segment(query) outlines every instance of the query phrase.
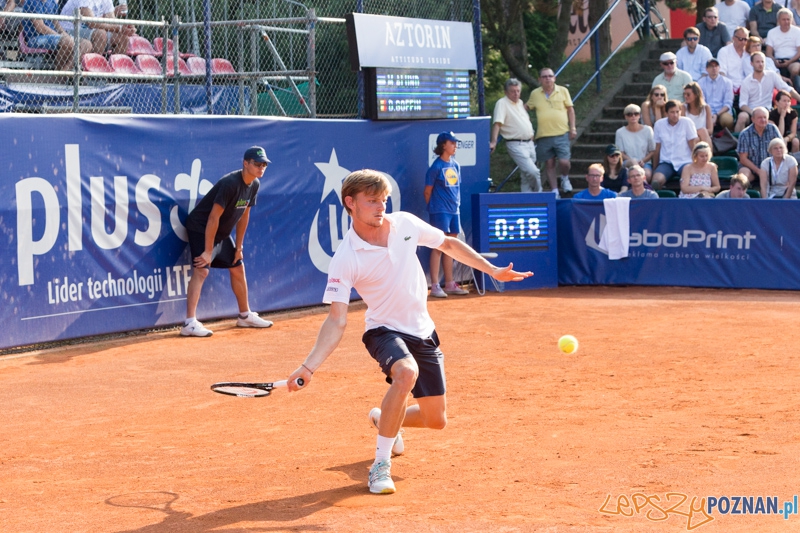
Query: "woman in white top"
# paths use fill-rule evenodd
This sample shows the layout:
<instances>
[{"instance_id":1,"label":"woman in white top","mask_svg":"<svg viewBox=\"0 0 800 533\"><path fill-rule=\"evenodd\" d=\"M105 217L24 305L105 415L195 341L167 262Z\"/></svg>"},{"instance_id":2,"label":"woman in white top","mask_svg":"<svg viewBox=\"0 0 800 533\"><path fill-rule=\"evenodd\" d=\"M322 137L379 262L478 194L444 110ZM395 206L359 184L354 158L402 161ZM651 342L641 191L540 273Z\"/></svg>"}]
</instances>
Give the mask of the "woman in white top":
<instances>
[{"instance_id":1,"label":"woman in white top","mask_svg":"<svg viewBox=\"0 0 800 533\"><path fill-rule=\"evenodd\" d=\"M649 180L652 174L652 165L651 160L655 151L655 145L652 127L639 123L641 108L635 104L630 104L623 109L627 125L618 129L615 135L615 144L622 154L623 161L626 167L637 165L643 167L646 180Z\"/></svg>"},{"instance_id":2,"label":"woman in white top","mask_svg":"<svg viewBox=\"0 0 800 533\"><path fill-rule=\"evenodd\" d=\"M683 94L685 103L682 107L682 115L692 120L696 127L698 136L701 141L711 144L710 132L713 132L712 113L709 105L705 103L702 90L697 82L691 82L684 87Z\"/></svg>"},{"instance_id":3,"label":"woman in white top","mask_svg":"<svg viewBox=\"0 0 800 533\"><path fill-rule=\"evenodd\" d=\"M792 156L787 154L786 143L780 138L772 139L768 146L769 157L760 164L760 190L762 198L773 198L796 199L795 189L797 178L797 162Z\"/></svg>"}]
</instances>

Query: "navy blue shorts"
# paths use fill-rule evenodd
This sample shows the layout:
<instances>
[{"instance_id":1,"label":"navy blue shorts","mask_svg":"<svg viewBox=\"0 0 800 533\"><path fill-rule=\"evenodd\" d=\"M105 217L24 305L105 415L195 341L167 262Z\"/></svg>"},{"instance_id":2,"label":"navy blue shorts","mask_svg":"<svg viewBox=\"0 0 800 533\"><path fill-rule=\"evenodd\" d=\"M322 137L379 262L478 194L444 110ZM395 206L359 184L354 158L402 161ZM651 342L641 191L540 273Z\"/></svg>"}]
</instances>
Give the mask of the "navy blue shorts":
<instances>
[{"instance_id":1,"label":"navy blue shorts","mask_svg":"<svg viewBox=\"0 0 800 533\"><path fill-rule=\"evenodd\" d=\"M666 178L666 182L680 180L683 168L688 164L688 162L676 169L672 163L666 162L661 162L653 172L654 174L659 173L663 174Z\"/></svg>"},{"instance_id":2,"label":"navy blue shorts","mask_svg":"<svg viewBox=\"0 0 800 533\"><path fill-rule=\"evenodd\" d=\"M235 253L235 241L231 235L215 245L212 252L212 259L210 267L215 268L232 268L237 267L242 264L242 259L234 263ZM200 256L205 250L205 234L198 232L188 231L188 238L192 259Z\"/></svg>"},{"instance_id":3,"label":"navy blue shorts","mask_svg":"<svg viewBox=\"0 0 800 533\"><path fill-rule=\"evenodd\" d=\"M391 367L396 361L408 357L413 357L419 369L419 374L412 392L414 398L445 395L446 385L443 360L444 356L439 347L438 335L434 331L429 338L423 339L389 329L384 326L366 331L363 336L362 340L371 356L378 362L386 377L387 383L391 384Z\"/></svg>"},{"instance_id":4,"label":"navy blue shorts","mask_svg":"<svg viewBox=\"0 0 800 533\"><path fill-rule=\"evenodd\" d=\"M442 213L431 213L429 217L430 225L442 231L447 234L458 235L460 232L460 214Z\"/></svg>"}]
</instances>

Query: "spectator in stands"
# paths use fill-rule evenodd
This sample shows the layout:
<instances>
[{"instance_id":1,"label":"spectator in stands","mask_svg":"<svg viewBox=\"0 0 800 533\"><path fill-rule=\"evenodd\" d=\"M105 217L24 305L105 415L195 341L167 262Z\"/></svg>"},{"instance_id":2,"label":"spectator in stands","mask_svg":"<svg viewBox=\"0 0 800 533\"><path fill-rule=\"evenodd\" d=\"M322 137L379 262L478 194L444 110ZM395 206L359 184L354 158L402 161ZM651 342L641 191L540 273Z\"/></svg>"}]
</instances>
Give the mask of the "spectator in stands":
<instances>
[{"instance_id":1,"label":"spectator in stands","mask_svg":"<svg viewBox=\"0 0 800 533\"><path fill-rule=\"evenodd\" d=\"M23 30L26 43L29 47L55 51L56 69L61 70L73 70L73 52L75 44L72 36L66 33L57 20L37 19L23 21ZM23 12L28 13L46 15L58 15L58 5L56 0L26 0L23 6ZM90 52L92 48L91 42L82 38L78 44L81 55Z\"/></svg>"},{"instance_id":2,"label":"spectator in stands","mask_svg":"<svg viewBox=\"0 0 800 533\"><path fill-rule=\"evenodd\" d=\"M760 37L751 35L748 39L746 47L747 52L752 56L755 52L762 52L763 41ZM773 71L779 73L781 73L771 57L765 57L765 70ZM745 68L745 75L753 74L753 68L749 61ZM791 83L791 79L787 77L783 78L787 83Z\"/></svg>"},{"instance_id":3,"label":"spectator in stands","mask_svg":"<svg viewBox=\"0 0 800 533\"><path fill-rule=\"evenodd\" d=\"M20 23L20 19L8 19L4 18L0 20L0 39L11 41L15 41L19 33ZM22 6L24 0L17 1L15 0L0 0L0 8L4 12L22 12L23 10Z\"/></svg>"},{"instance_id":4,"label":"spectator in stands","mask_svg":"<svg viewBox=\"0 0 800 533\"><path fill-rule=\"evenodd\" d=\"M454 158L457 148L458 140L452 132L443 132L438 135L434 152L438 156L427 171L423 193L428 208L430 224L444 232L446 236L457 237L461 231L460 218L460 187L461 183L460 166ZM458 285L453 276L453 259L434 247L430 253L431 297L446 298L448 294L465 295L470 293ZM444 273L445 284L443 288L439 282L440 262Z\"/></svg>"},{"instance_id":5,"label":"spectator in stands","mask_svg":"<svg viewBox=\"0 0 800 533\"><path fill-rule=\"evenodd\" d=\"M732 130L734 126L734 118L732 114L733 104L733 89L731 81L720 74L720 65L718 59L712 58L707 63L707 76L702 77L699 84L707 103L711 110L711 118L712 128L708 133L712 133L715 126Z\"/></svg>"},{"instance_id":6,"label":"spectator in stands","mask_svg":"<svg viewBox=\"0 0 800 533\"><path fill-rule=\"evenodd\" d=\"M746 176L740 173L736 173L730 179L730 185L729 190L723 191L717 194L716 198L744 199L748 199L751 197L746 193L749 186L749 182Z\"/></svg>"},{"instance_id":7,"label":"spectator in stands","mask_svg":"<svg viewBox=\"0 0 800 533\"><path fill-rule=\"evenodd\" d=\"M98 23L83 23L80 29L81 38L90 40L95 53L104 54L108 48L115 54L124 54L127 49L129 37L136 33L134 25L125 25ZM75 9L79 10L83 17L90 17L116 19L116 12L111 0L67 0L60 14L67 16L73 16ZM68 33L72 34L74 23L65 21L61 25Z\"/></svg>"},{"instance_id":8,"label":"spectator in stands","mask_svg":"<svg viewBox=\"0 0 800 533\"><path fill-rule=\"evenodd\" d=\"M654 128L654 139L656 147L653 159L654 170L651 182L652 187L656 190L661 189L666 182L679 179L684 166L692 162L692 151L698 140L696 129L693 122L689 119L681 116L681 103L676 100L671 100L666 103L667 117L658 121Z\"/></svg>"},{"instance_id":9,"label":"spectator in stands","mask_svg":"<svg viewBox=\"0 0 800 533\"><path fill-rule=\"evenodd\" d=\"M672 52L665 52L660 57L660 61L663 71L662 73L656 76L651 86L662 85L666 87L668 99L674 99L683 102L683 87L692 81L691 75L683 70L678 69L676 65L677 59L676 55Z\"/></svg>"},{"instance_id":10,"label":"spectator in stands","mask_svg":"<svg viewBox=\"0 0 800 533\"><path fill-rule=\"evenodd\" d=\"M734 93L738 93L742 81L747 74L747 70L750 64L750 54L745 50L749 35L749 31L743 27L737 27L734 33L732 43L723 47L718 53L717 58L720 64L720 73L728 78L732 83Z\"/></svg>"},{"instance_id":11,"label":"spectator in stands","mask_svg":"<svg viewBox=\"0 0 800 533\"><path fill-rule=\"evenodd\" d=\"M725 0L715 4L719 14L719 21L731 29L746 25L750 11L750 6L745 2L741 0Z\"/></svg>"},{"instance_id":12,"label":"spectator in stands","mask_svg":"<svg viewBox=\"0 0 800 533\"><path fill-rule=\"evenodd\" d=\"M761 197L767 199L796 199L797 168L798 164L794 157L787 154L786 145L781 137L771 140L768 146L769 157L763 160L760 166L760 187Z\"/></svg>"},{"instance_id":13,"label":"spectator in stands","mask_svg":"<svg viewBox=\"0 0 800 533\"><path fill-rule=\"evenodd\" d=\"M692 162L684 167L681 174L681 191L679 195L680 198L714 198L716 194L720 189L717 165L711 162L712 153L711 146L705 142L698 142L694 147L692 151Z\"/></svg>"},{"instance_id":14,"label":"spectator in stands","mask_svg":"<svg viewBox=\"0 0 800 533\"><path fill-rule=\"evenodd\" d=\"M699 44L707 47L710 51L712 56L716 56L721 48L731 42L730 34L726 25L719 21L718 10L714 7L709 7L704 10L703 22L697 24L700 34ZM701 68L705 68L704 64Z\"/></svg>"},{"instance_id":15,"label":"spectator in stands","mask_svg":"<svg viewBox=\"0 0 800 533\"><path fill-rule=\"evenodd\" d=\"M653 85L646 100L642 105L642 120L644 124L652 128L657 121L666 117L665 105L667 100L667 90L665 86L661 85Z\"/></svg>"},{"instance_id":16,"label":"spectator in stands","mask_svg":"<svg viewBox=\"0 0 800 533\"><path fill-rule=\"evenodd\" d=\"M792 12L793 16L793 25L800 25L800 0L790 0L785 6Z\"/></svg>"},{"instance_id":17,"label":"spectator in stands","mask_svg":"<svg viewBox=\"0 0 800 533\"><path fill-rule=\"evenodd\" d=\"M682 115L692 120L696 127L699 140L711 145L711 133L713 133L713 124L712 113L710 107L704 100L702 90L696 81L686 85L684 89L684 104L682 107Z\"/></svg>"},{"instance_id":18,"label":"spectator in stands","mask_svg":"<svg viewBox=\"0 0 800 533\"><path fill-rule=\"evenodd\" d=\"M774 0L762 0L751 8L748 19L748 25L751 34L759 35L763 39L765 39L769 31L778 25L777 17L778 7L774 4Z\"/></svg>"},{"instance_id":19,"label":"spectator in stands","mask_svg":"<svg viewBox=\"0 0 800 533\"><path fill-rule=\"evenodd\" d=\"M699 43L700 35L700 30L694 26L690 26L683 31L685 46L681 47L676 54L677 62L677 68L690 74L691 78L696 81L700 79L706 72L706 62L714 56L707 47Z\"/></svg>"},{"instance_id":20,"label":"spectator in stands","mask_svg":"<svg viewBox=\"0 0 800 533\"><path fill-rule=\"evenodd\" d=\"M604 173L602 183L602 187L618 193L626 191L629 188L627 176L627 169L623 164L621 151L614 145L608 145L606 148L603 163Z\"/></svg>"},{"instance_id":21,"label":"spectator in stands","mask_svg":"<svg viewBox=\"0 0 800 533\"><path fill-rule=\"evenodd\" d=\"M783 8L778 11L777 17L779 25L768 32L764 42L766 46L766 56L772 59L782 75L792 80L796 88L800 89L800 79L798 75L800 71L800 64L798 60L800 56L800 28L792 25L793 17L789 9Z\"/></svg>"},{"instance_id":22,"label":"spectator in stands","mask_svg":"<svg viewBox=\"0 0 800 533\"><path fill-rule=\"evenodd\" d=\"M753 123L740 133L737 144L737 151L740 165L739 172L745 175L752 184L760 178L760 164L769 156L768 147L772 139L781 139L781 134L775 125L768 122L768 110L763 107L756 107L752 112Z\"/></svg>"},{"instance_id":23,"label":"spectator in stands","mask_svg":"<svg viewBox=\"0 0 800 533\"><path fill-rule=\"evenodd\" d=\"M617 193L602 187L604 169L602 164L594 163L589 166L586 176L587 188L575 194L573 198L577 199L600 200L617 197Z\"/></svg>"},{"instance_id":24,"label":"spectator in stands","mask_svg":"<svg viewBox=\"0 0 800 533\"><path fill-rule=\"evenodd\" d=\"M574 107L569 92L566 87L556 85L555 73L549 68L540 69L539 77L540 87L532 91L525 108L536 112L538 128L536 136L536 148L538 160L545 162L545 170L551 189L558 194L556 167L560 176L561 190L565 193L572 192L572 186L569 179L571 164L570 142L577 136Z\"/></svg>"},{"instance_id":25,"label":"spectator in stands","mask_svg":"<svg viewBox=\"0 0 800 533\"><path fill-rule=\"evenodd\" d=\"M618 129L615 135L615 144L621 152L624 163L628 168L634 165L642 166L645 173L645 178L649 180L652 174L652 166L651 161L654 154L655 144L653 137L653 131L651 127L640 123L641 109L637 104L630 104L623 110L627 125Z\"/></svg>"},{"instance_id":26,"label":"spectator in stands","mask_svg":"<svg viewBox=\"0 0 800 533\"><path fill-rule=\"evenodd\" d=\"M621 197L628 197L634 199L658 199L659 197L655 191L645 188L645 180L644 169L638 165L634 165L628 169L628 179L630 187L628 190L618 195Z\"/></svg>"},{"instance_id":27,"label":"spectator in stands","mask_svg":"<svg viewBox=\"0 0 800 533\"><path fill-rule=\"evenodd\" d=\"M798 112L791 107L791 95L787 92L782 90L777 92L775 99L775 105L770 112L769 118L770 123L775 124L782 135L785 142L791 153L800 152L800 140L797 135Z\"/></svg>"},{"instance_id":28,"label":"spectator in stands","mask_svg":"<svg viewBox=\"0 0 800 533\"><path fill-rule=\"evenodd\" d=\"M521 92L521 85L518 80L511 78L505 82L505 96L496 102L493 115L493 122L490 139L490 153L495 150L499 134L506 140L508 153L521 172L520 192L541 192L542 188L539 169L536 164L536 153L533 139L534 131L528 112L520 98Z\"/></svg>"},{"instance_id":29,"label":"spectator in stands","mask_svg":"<svg viewBox=\"0 0 800 533\"><path fill-rule=\"evenodd\" d=\"M740 133L750 121L750 116L754 107L763 107L768 110L772 108L772 96L774 90L779 89L789 92L793 98L800 99L800 94L784 81L778 73L765 70L765 57L763 53L757 52L751 56L751 63L753 67L753 73L745 77L740 88L739 109L735 130Z\"/></svg>"}]
</instances>

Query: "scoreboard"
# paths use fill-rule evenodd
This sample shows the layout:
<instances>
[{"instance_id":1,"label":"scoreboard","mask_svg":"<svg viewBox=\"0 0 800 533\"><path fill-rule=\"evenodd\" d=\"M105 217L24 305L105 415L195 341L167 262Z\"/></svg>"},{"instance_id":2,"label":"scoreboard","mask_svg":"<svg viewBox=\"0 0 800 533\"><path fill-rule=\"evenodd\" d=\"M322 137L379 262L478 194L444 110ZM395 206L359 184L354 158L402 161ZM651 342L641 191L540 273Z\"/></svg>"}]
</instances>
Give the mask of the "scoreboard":
<instances>
[{"instance_id":1,"label":"scoreboard","mask_svg":"<svg viewBox=\"0 0 800 533\"><path fill-rule=\"evenodd\" d=\"M465 118L470 116L470 103L471 99L469 70L445 70L377 67L365 70L365 89L369 118L376 120Z\"/></svg>"}]
</instances>

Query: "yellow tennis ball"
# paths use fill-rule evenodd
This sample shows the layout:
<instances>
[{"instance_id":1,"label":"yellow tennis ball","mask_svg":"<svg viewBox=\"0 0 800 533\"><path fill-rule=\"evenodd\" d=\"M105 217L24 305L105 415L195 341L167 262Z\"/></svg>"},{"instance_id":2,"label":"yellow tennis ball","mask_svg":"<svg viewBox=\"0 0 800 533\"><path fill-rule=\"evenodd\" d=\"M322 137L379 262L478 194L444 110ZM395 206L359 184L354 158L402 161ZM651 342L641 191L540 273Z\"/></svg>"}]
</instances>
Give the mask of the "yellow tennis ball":
<instances>
[{"instance_id":1,"label":"yellow tennis ball","mask_svg":"<svg viewBox=\"0 0 800 533\"><path fill-rule=\"evenodd\" d=\"M571 335L563 335L558 341L558 347L560 351L566 354L574 354L578 349L579 344L577 339Z\"/></svg>"}]
</instances>

